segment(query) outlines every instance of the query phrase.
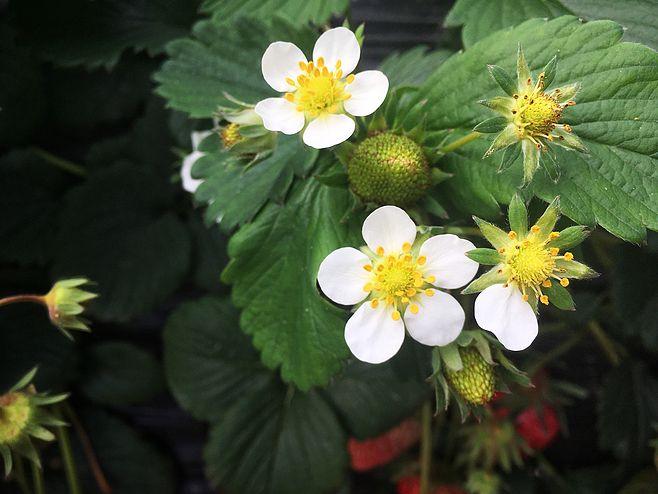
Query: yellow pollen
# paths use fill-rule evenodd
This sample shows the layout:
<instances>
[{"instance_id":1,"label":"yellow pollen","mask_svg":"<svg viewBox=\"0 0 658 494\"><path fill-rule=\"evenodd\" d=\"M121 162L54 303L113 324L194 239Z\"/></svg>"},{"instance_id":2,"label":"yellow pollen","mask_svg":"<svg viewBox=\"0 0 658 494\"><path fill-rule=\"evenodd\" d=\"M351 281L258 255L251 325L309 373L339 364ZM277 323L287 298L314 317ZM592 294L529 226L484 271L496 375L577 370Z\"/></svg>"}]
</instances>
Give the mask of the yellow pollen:
<instances>
[{"instance_id":1,"label":"yellow pollen","mask_svg":"<svg viewBox=\"0 0 658 494\"><path fill-rule=\"evenodd\" d=\"M564 287L567 287L569 284L569 280L567 278L564 278L560 279L560 285Z\"/></svg>"},{"instance_id":2,"label":"yellow pollen","mask_svg":"<svg viewBox=\"0 0 658 494\"><path fill-rule=\"evenodd\" d=\"M436 277L432 275L429 276L424 279L429 283L434 283L436 281Z\"/></svg>"},{"instance_id":3,"label":"yellow pollen","mask_svg":"<svg viewBox=\"0 0 658 494\"><path fill-rule=\"evenodd\" d=\"M418 257L417 261L416 261L418 265L422 265L421 266L425 264L427 260L426 256L422 256Z\"/></svg>"},{"instance_id":4,"label":"yellow pollen","mask_svg":"<svg viewBox=\"0 0 658 494\"><path fill-rule=\"evenodd\" d=\"M379 300L377 299L373 299L370 303L370 304L373 309L377 308L379 304Z\"/></svg>"},{"instance_id":5,"label":"yellow pollen","mask_svg":"<svg viewBox=\"0 0 658 494\"><path fill-rule=\"evenodd\" d=\"M542 282L542 287L549 288L552 286L552 282L549 280L547 279Z\"/></svg>"},{"instance_id":6,"label":"yellow pollen","mask_svg":"<svg viewBox=\"0 0 658 494\"><path fill-rule=\"evenodd\" d=\"M514 248L508 250L503 260L504 266L502 270L507 277L507 284L515 284L524 294L528 292L541 293L540 287L551 287L549 279L557 269L555 264L557 252L555 248L548 248L543 241L531 235L524 239L515 241Z\"/></svg>"},{"instance_id":7,"label":"yellow pollen","mask_svg":"<svg viewBox=\"0 0 658 494\"><path fill-rule=\"evenodd\" d=\"M555 239L559 237L560 237L560 233L556 231L552 232L549 234L550 239Z\"/></svg>"},{"instance_id":8,"label":"yellow pollen","mask_svg":"<svg viewBox=\"0 0 658 494\"><path fill-rule=\"evenodd\" d=\"M410 306L410 310L413 314L417 314L419 311L419 306L416 304L411 304Z\"/></svg>"},{"instance_id":9,"label":"yellow pollen","mask_svg":"<svg viewBox=\"0 0 658 494\"><path fill-rule=\"evenodd\" d=\"M288 84L292 86L295 86L295 80L291 79L293 78L288 77L285 79Z\"/></svg>"},{"instance_id":10,"label":"yellow pollen","mask_svg":"<svg viewBox=\"0 0 658 494\"><path fill-rule=\"evenodd\" d=\"M293 93L286 93L284 96L285 99L290 102L294 102L295 101L295 97Z\"/></svg>"},{"instance_id":11,"label":"yellow pollen","mask_svg":"<svg viewBox=\"0 0 658 494\"><path fill-rule=\"evenodd\" d=\"M364 285L363 290L367 292L369 292L373 290L373 285L372 283L368 283Z\"/></svg>"},{"instance_id":12,"label":"yellow pollen","mask_svg":"<svg viewBox=\"0 0 658 494\"><path fill-rule=\"evenodd\" d=\"M335 67L337 70L341 68L342 64L341 60L340 59L336 61Z\"/></svg>"},{"instance_id":13,"label":"yellow pollen","mask_svg":"<svg viewBox=\"0 0 658 494\"><path fill-rule=\"evenodd\" d=\"M396 321L400 320L401 316L399 311L398 310L394 310L392 314L392 318L395 322Z\"/></svg>"},{"instance_id":14,"label":"yellow pollen","mask_svg":"<svg viewBox=\"0 0 658 494\"><path fill-rule=\"evenodd\" d=\"M406 253L408 253L411 249L412 246L411 245L409 242L405 242L402 247L402 251Z\"/></svg>"},{"instance_id":15,"label":"yellow pollen","mask_svg":"<svg viewBox=\"0 0 658 494\"><path fill-rule=\"evenodd\" d=\"M563 108L553 94L547 94L543 92L543 80L540 76L537 86L533 86L529 83L527 87L522 91L523 98L515 98L514 104L510 110L513 116L513 122L520 138L544 137L548 137L561 117Z\"/></svg>"},{"instance_id":16,"label":"yellow pollen","mask_svg":"<svg viewBox=\"0 0 658 494\"><path fill-rule=\"evenodd\" d=\"M364 265L363 268L364 269L369 272L370 272L374 269L373 268L371 264L366 264L368 265Z\"/></svg>"},{"instance_id":17,"label":"yellow pollen","mask_svg":"<svg viewBox=\"0 0 658 494\"><path fill-rule=\"evenodd\" d=\"M555 247L551 247L553 248L550 248L550 252L552 256L557 256L559 252L559 248Z\"/></svg>"},{"instance_id":18,"label":"yellow pollen","mask_svg":"<svg viewBox=\"0 0 658 494\"><path fill-rule=\"evenodd\" d=\"M347 84L351 84L354 81L355 77L353 74L351 74L347 76L346 81Z\"/></svg>"},{"instance_id":19,"label":"yellow pollen","mask_svg":"<svg viewBox=\"0 0 658 494\"><path fill-rule=\"evenodd\" d=\"M287 83L295 87L295 91L284 97L289 101L295 103L297 110L304 113L308 117L313 118L323 115L341 113L343 102L350 98L350 94L346 90L346 85L352 81L348 78L343 80L343 72L338 68L341 64L337 63L336 72L331 71L325 64L325 60L320 56L315 62L308 62L300 61L298 65L303 73L297 77L296 81L291 78L286 78Z\"/></svg>"},{"instance_id":20,"label":"yellow pollen","mask_svg":"<svg viewBox=\"0 0 658 494\"><path fill-rule=\"evenodd\" d=\"M306 72L308 67L306 63L302 61L300 61L299 64L299 68L304 72Z\"/></svg>"},{"instance_id":21,"label":"yellow pollen","mask_svg":"<svg viewBox=\"0 0 658 494\"><path fill-rule=\"evenodd\" d=\"M529 300L529 296L527 294L523 294L522 296L522 300L526 302Z\"/></svg>"},{"instance_id":22,"label":"yellow pollen","mask_svg":"<svg viewBox=\"0 0 658 494\"><path fill-rule=\"evenodd\" d=\"M508 233L508 237L513 240L516 239L517 235L515 231L511 231Z\"/></svg>"},{"instance_id":23,"label":"yellow pollen","mask_svg":"<svg viewBox=\"0 0 658 494\"><path fill-rule=\"evenodd\" d=\"M572 253L570 252L566 252L564 255L564 259L568 261L574 260L573 259L574 257Z\"/></svg>"},{"instance_id":24,"label":"yellow pollen","mask_svg":"<svg viewBox=\"0 0 658 494\"><path fill-rule=\"evenodd\" d=\"M505 253L505 248L502 247L498 249L498 252L501 254Z\"/></svg>"},{"instance_id":25,"label":"yellow pollen","mask_svg":"<svg viewBox=\"0 0 658 494\"><path fill-rule=\"evenodd\" d=\"M324 67L325 63L325 62L323 57L319 57L316 62L317 66L320 68Z\"/></svg>"},{"instance_id":26,"label":"yellow pollen","mask_svg":"<svg viewBox=\"0 0 658 494\"><path fill-rule=\"evenodd\" d=\"M384 255L384 248L382 246L378 246L376 250L377 255L382 256Z\"/></svg>"},{"instance_id":27,"label":"yellow pollen","mask_svg":"<svg viewBox=\"0 0 658 494\"><path fill-rule=\"evenodd\" d=\"M536 225L533 225L531 228L531 232L536 234L540 232L540 228Z\"/></svg>"},{"instance_id":28,"label":"yellow pollen","mask_svg":"<svg viewBox=\"0 0 658 494\"><path fill-rule=\"evenodd\" d=\"M424 292L426 296L431 297L434 295L434 290L429 288L427 290L426 288L425 292Z\"/></svg>"},{"instance_id":29,"label":"yellow pollen","mask_svg":"<svg viewBox=\"0 0 658 494\"><path fill-rule=\"evenodd\" d=\"M547 295L541 295L540 298L540 302L544 304L544 305L548 305L549 301L549 299Z\"/></svg>"}]
</instances>

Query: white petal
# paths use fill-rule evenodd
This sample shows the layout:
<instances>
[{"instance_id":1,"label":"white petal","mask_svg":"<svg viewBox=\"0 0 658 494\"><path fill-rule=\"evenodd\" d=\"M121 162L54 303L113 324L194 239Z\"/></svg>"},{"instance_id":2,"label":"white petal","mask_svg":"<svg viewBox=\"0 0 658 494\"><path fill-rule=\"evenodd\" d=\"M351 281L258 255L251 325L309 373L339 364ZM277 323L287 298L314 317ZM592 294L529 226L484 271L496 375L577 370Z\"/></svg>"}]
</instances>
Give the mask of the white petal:
<instances>
[{"instance_id":1,"label":"white petal","mask_svg":"<svg viewBox=\"0 0 658 494\"><path fill-rule=\"evenodd\" d=\"M416 236L416 226L406 212L398 207L390 205L380 207L371 213L364 222L362 229L362 235L369 248L375 253L378 247L383 246L385 253L399 253L405 243L413 244Z\"/></svg>"},{"instance_id":2,"label":"white petal","mask_svg":"<svg viewBox=\"0 0 658 494\"><path fill-rule=\"evenodd\" d=\"M375 364L384 362L394 356L398 351L403 343L405 331L402 319L395 321L391 315L393 309L382 304L374 310L369 303L364 303L352 316L347 322L345 329L345 340L352 353L361 361Z\"/></svg>"},{"instance_id":3,"label":"white petal","mask_svg":"<svg viewBox=\"0 0 658 494\"><path fill-rule=\"evenodd\" d=\"M419 307L418 313L414 314L411 310L411 304L407 308L404 315L406 327L411 337L422 344L432 346L443 346L449 344L459 336L465 321L465 312L457 300L449 294L435 290L433 296L428 296L423 293L414 301Z\"/></svg>"},{"instance_id":4,"label":"white petal","mask_svg":"<svg viewBox=\"0 0 658 494\"><path fill-rule=\"evenodd\" d=\"M197 151L193 151L184 158L180 173L181 175L183 189L188 192L194 193L204 180L194 179L191 175L191 169L195 162L200 158L204 156L204 153Z\"/></svg>"},{"instance_id":5,"label":"white petal","mask_svg":"<svg viewBox=\"0 0 658 494\"><path fill-rule=\"evenodd\" d=\"M346 111L355 116L366 116L371 114L376 111L383 102L386 96L389 86L388 78L381 71L371 70L356 74L353 82L346 86L346 90L352 97L343 103Z\"/></svg>"},{"instance_id":6,"label":"white petal","mask_svg":"<svg viewBox=\"0 0 658 494\"><path fill-rule=\"evenodd\" d=\"M287 42L278 41L270 44L263 55L261 64L263 76L267 83L274 89L279 92L287 92L296 89L286 82L286 78L290 78L294 80L302 72L298 62L308 62L302 51L294 44Z\"/></svg>"},{"instance_id":7,"label":"white petal","mask_svg":"<svg viewBox=\"0 0 658 494\"><path fill-rule=\"evenodd\" d=\"M343 114L329 114L317 118L310 123L304 132L303 137L303 141L309 146L318 149L324 149L338 144L348 139L353 133L355 129L355 123L353 119Z\"/></svg>"},{"instance_id":8,"label":"white petal","mask_svg":"<svg viewBox=\"0 0 658 494\"><path fill-rule=\"evenodd\" d=\"M360 56L360 47L357 39L353 32L344 27L338 27L324 32L318 39L315 44L313 52L313 58L316 62L320 57L324 58L325 64L330 70L334 69L338 60L341 61L341 69L346 75L351 73L357 66Z\"/></svg>"},{"instance_id":9,"label":"white petal","mask_svg":"<svg viewBox=\"0 0 658 494\"><path fill-rule=\"evenodd\" d=\"M362 267L371 264L369 258L359 250L349 247L344 247L333 251L323 260L319 268L317 279L323 293L334 302L345 305L354 305L365 299L368 294L363 288L372 276Z\"/></svg>"},{"instance_id":10,"label":"white petal","mask_svg":"<svg viewBox=\"0 0 658 494\"><path fill-rule=\"evenodd\" d=\"M271 131L279 131L289 135L297 133L303 128L305 121L303 113L296 110L296 106L283 98L268 98L257 103L255 107L256 113L262 118L264 127Z\"/></svg>"},{"instance_id":11,"label":"white petal","mask_svg":"<svg viewBox=\"0 0 658 494\"><path fill-rule=\"evenodd\" d=\"M538 335L538 325L536 315L528 302L523 301L521 291L511 285L506 288L501 283L489 287L479 294L475 302L475 319L480 327L493 333L508 350L517 351L527 348Z\"/></svg>"},{"instance_id":12,"label":"white petal","mask_svg":"<svg viewBox=\"0 0 658 494\"><path fill-rule=\"evenodd\" d=\"M212 131L208 130L209 131L193 131L191 134L191 138L193 150L195 151L197 150L200 143L207 137L212 134Z\"/></svg>"},{"instance_id":13,"label":"white petal","mask_svg":"<svg viewBox=\"0 0 658 494\"><path fill-rule=\"evenodd\" d=\"M420 255L426 257L425 274L435 276L436 280L433 284L438 287L449 289L459 288L471 281L477 272L479 265L464 254L475 247L471 242L451 234L445 234L432 237L425 241L420 249Z\"/></svg>"}]
</instances>

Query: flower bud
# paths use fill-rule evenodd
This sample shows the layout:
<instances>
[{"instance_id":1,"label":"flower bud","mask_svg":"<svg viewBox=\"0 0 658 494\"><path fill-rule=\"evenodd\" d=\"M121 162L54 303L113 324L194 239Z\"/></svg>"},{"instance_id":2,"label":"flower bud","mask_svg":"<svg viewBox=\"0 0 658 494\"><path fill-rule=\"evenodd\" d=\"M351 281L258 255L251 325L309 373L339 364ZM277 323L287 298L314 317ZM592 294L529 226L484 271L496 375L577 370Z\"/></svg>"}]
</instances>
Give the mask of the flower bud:
<instances>
[{"instance_id":1,"label":"flower bud","mask_svg":"<svg viewBox=\"0 0 658 494\"><path fill-rule=\"evenodd\" d=\"M90 282L85 278L74 278L59 281L55 283L51 289L44 297L44 301L47 306L50 319L52 323L68 335L67 330L74 330L89 331L88 323L82 318L78 317L84 312L84 304L90 300L96 298L97 294L85 290L80 287Z\"/></svg>"}]
</instances>

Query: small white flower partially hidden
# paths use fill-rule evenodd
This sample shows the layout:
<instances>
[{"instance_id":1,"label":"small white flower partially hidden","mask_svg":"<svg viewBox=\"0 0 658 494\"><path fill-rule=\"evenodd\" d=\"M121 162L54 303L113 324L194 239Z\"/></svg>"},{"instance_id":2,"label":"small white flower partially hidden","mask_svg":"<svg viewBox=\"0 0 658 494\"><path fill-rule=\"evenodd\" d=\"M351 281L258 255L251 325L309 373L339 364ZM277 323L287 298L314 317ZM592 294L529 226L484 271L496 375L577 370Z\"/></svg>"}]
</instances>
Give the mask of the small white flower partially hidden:
<instances>
[{"instance_id":1,"label":"small white flower partially hidden","mask_svg":"<svg viewBox=\"0 0 658 494\"><path fill-rule=\"evenodd\" d=\"M371 363L381 363L393 357L402 345L406 329L414 340L429 346L444 346L455 340L462 330L465 319L464 311L456 299L437 288L450 289L462 287L475 276L479 265L464 254L475 246L470 242L451 234L437 235L422 242L416 242L416 226L406 212L395 206L383 206L372 212L363 223L362 234L367 246L360 250L349 247L339 248L328 255L321 264L318 273L318 282L325 295L335 302L344 305L361 304L346 324L345 337L348 347L359 360Z\"/></svg>"},{"instance_id":2,"label":"small white flower partially hidden","mask_svg":"<svg viewBox=\"0 0 658 494\"><path fill-rule=\"evenodd\" d=\"M192 177L191 172L194 163L205 154L197 150L200 142L212 133L212 131L196 131L191 133L191 138L193 149L192 153L188 154L183 160L183 161L180 173L183 187L187 192L194 193L203 181Z\"/></svg>"},{"instance_id":3,"label":"small white flower partially hidden","mask_svg":"<svg viewBox=\"0 0 658 494\"><path fill-rule=\"evenodd\" d=\"M296 134L306 127L302 140L309 146L319 149L331 147L348 139L355 131L355 122L348 114L355 116L366 116L371 114L384 102L389 86L387 77L380 71L371 70L352 75L360 57L360 47L355 35L347 28L339 27L327 31L321 35L314 46L313 60L309 62L301 50L292 43L279 41L271 44L262 56L262 73L267 83L278 92L285 93L283 97L262 99L254 109L262 117L265 128L271 131L280 131L287 135Z\"/></svg>"}]
</instances>

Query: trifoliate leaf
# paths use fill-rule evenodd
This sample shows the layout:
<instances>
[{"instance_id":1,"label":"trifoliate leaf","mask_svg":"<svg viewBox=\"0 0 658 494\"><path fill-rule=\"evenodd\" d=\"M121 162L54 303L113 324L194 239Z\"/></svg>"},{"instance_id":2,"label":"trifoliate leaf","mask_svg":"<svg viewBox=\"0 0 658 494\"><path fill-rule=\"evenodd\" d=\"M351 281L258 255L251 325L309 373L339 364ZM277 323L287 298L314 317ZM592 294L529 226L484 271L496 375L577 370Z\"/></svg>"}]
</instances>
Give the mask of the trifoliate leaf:
<instances>
[{"instance_id":1,"label":"trifoliate leaf","mask_svg":"<svg viewBox=\"0 0 658 494\"><path fill-rule=\"evenodd\" d=\"M85 352L82 361L83 370L80 385L83 394L95 403L111 406L129 405L143 403L148 401L164 390L164 381L159 363L151 354L130 343L117 341L97 344Z\"/></svg>"},{"instance_id":2,"label":"trifoliate leaf","mask_svg":"<svg viewBox=\"0 0 658 494\"><path fill-rule=\"evenodd\" d=\"M487 109L472 102L500 94L500 90L487 73L486 64L498 64L510 73L514 68L518 43L522 45L532 70L542 69L555 54L559 52L559 62L554 87L579 81L583 87L576 97L577 104L565 110L564 117L592 154L556 150L560 176L551 178L541 171L533 182L534 194L548 202L559 194L563 213L578 223L588 225L597 223L621 238L637 242L644 238L646 228L658 230L658 196L652 193L658 186L654 171L658 162L654 156L658 151L658 53L639 44L619 42L623 33L621 26L609 21L597 21L584 24L572 17L566 16L551 21L531 20L509 31L501 32L444 62L427 80L418 92L415 108L409 110L409 120L422 108L428 130L439 131L454 128L466 130L492 115ZM497 213L496 202L511 200L510 177L518 172L518 163L503 174L496 173L496 164L490 160L467 159L487 148L475 141L445 157L442 168L456 175L444 184L455 204L464 204L477 214L493 219Z\"/></svg>"},{"instance_id":3,"label":"trifoliate leaf","mask_svg":"<svg viewBox=\"0 0 658 494\"><path fill-rule=\"evenodd\" d=\"M90 313L99 319L124 321L153 308L175 290L188 269L190 245L187 228L170 210L172 197L166 177L153 175L147 168L125 163L121 163L92 175L86 183L72 190L68 195L61 215L54 270L57 277L72 276L83 274L98 283L99 298L90 305Z\"/></svg>"},{"instance_id":4,"label":"trifoliate leaf","mask_svg":"<svg viewBox=\"0 0 658 494\"><path fill-rule=\"evenodd\" d=\"M218 21L226 23L233 23L238 17L246 15L266 20L276 16L280 16L296 24L305 24L309 22L319 25L326 23L333 16L337 16L344 13L349 4L348 0L204 0L201 5L201 11L214 15Z\"/></svg>"},{"instance_id":5,"label":"trifoliate leaf","mask_svg":"<svg viewBox=\"0 0 658 494\"><path fill-rule=\"evenodd\" d=\"M451 52L447 50L428 51L427 47L419 46L401 53L396 52L386 57L382 62L379 69L386 74L389 80L389 84L391 88L398 86L415 86L420 84L444 61L450 56Z\"/></svg>"},{"instance_id":6,"label":"trifoliate leaf","mask_svg":"<svg viewBox=\"0 0 658 494\"><path fill-rule=\"evenodd\" d=\"M220 106L234 105L225 95L253 104L264 98L277 95L263 79L261 68L261 57L270 43L281 40L293 42L309 55L316 37L314 31L307 27L295 28L278 17L267 23L255 19L241 18L232 23L229 29L216 17L211 20L200 22L194 26L193 37L173 41L166 47L170 58L154 76L159 85L156 91L168 100L170 107L187 112L193 117L211 117Z\"/></svg>"},{"instance_id":7,"label":"trifoliate leaf","mask_svg":"<svg viewBox=\"0 0 658 494\"><path fill-rule=\"evenodd\" d=\"M624 26L625 32L624 36L627 40L643 43L658 51L658 17L657 13L658 3L654 0L626 0L621 4L615 0L560 0L562 4L571 10L571 12L587 20L604 19L610 19Z\"/></svg>"},{"instance_id":8,"label":"trifoliate leaf","mask_svg":"<svg viewBox=\"0 0 658 494\"><path fill-rule=\"evenodd\" d=\"M195 198L200 203L207 204L206 219L209 223L219 221L222 228L229 230L252 219L269 198L284 197L291 182L296 167L307 169L314 163L318 155L318 151L305 145L298 136L279 135L276 147L270 155L263 159L249 164L225 150L205 155L194 164L192 171L193 177L205 180L196 191Z\"/></svg>"},{"instance_id":9,"label":"trifoliate leaf","mask_svg":"<svg viewBox=\"0 0 658 494\"><path fill-rule=\"evenodd\" d=\"M332 250L349 245L360 246L358 218L346 223L343 219L351 204L349 191L327 186L316 180L307 180L294 187L284 207L269 203L253 222L242 227L229 242L229 256L231 260L225 272L224 280L233 284L232 297L237 306L243 309L241 320L242 329L253 336L255 346L261 350L263 362L270 368L281 367L282 378L305 390L315 385L326 384L330 376L339 370L340 362L348 353L343 337L345 314L322 298L316 287L316 275L320 263ZM317 172L326 173L332 167L322 166Z\"/></svg>"},{"instance_id":10,"label":"trifoliate leaf","mask_svg":"<svg viewBox=\"0 0 658 494\"><path fill-rule=\"evenodd\" d=\"M28 0L14 3L20 24L46 59L65 66L84 65L89 68L103 67L110 68L116 64L123 51L129 48L155 55L161 52L168 41L186 35L195 18L198 0L70 0L56 3L45 0Z\"/></svg>"},{"instance_id":11,"label":"trifoliate leaf","mask_svg":"<svg viewBox=\"0 0 658 494\"><path fill-rule=\"evenodd\" d=\"M534 17L550 18L569 13L569 11L562 6L558 0L499 0L495 2L487 0L457 0L445 20L445 25L449 27L463 26L462 37L464 45L468 47L495 31L514 26Z\"/></svg>"}]
</instances>

